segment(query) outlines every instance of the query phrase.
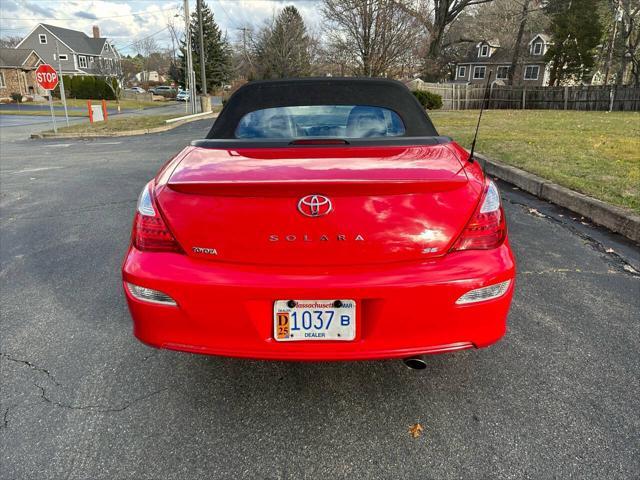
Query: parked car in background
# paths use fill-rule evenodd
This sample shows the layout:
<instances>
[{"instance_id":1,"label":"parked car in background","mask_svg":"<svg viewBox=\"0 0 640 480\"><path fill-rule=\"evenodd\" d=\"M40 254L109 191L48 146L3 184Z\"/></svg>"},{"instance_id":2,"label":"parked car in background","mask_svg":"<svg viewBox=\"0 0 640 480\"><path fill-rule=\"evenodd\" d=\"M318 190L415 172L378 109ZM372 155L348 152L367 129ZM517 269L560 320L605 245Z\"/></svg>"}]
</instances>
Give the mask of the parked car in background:
<instances>
[{"instance_id":1,"label":"parked car in background","mask_svg":"<svg viewBox=\"0 0 640 480\"><path fill-rule=\"evenodd\" d=\"M146 90L138 86L133 86L135 87L131 87L124 90L135 93L141 93L139 94L146 93Z\"/></svg>"},{"instance_id":2,"label":"parked car in background","mask_svg":"<svg viewBox=\"0 0 640 480\"><path fill-rule=\"evenodd\" d=\"M160 86L153 87L149 89L149 92L155 95L160 95L166 97L175 97L177 92L175 88L170 86L162 85Z\"/></svg>"},{"instance_id":3,"label":"parked car in background","mask_svg":"<svg viewBox=\"0 0 640 480\"><path fill-rule=\"evenodd\" d=\"M177 94L176 99L177 101L181 101L188 102L190 99L189 89L185 90L180 89Z\"/></svg>"}]
</instances>

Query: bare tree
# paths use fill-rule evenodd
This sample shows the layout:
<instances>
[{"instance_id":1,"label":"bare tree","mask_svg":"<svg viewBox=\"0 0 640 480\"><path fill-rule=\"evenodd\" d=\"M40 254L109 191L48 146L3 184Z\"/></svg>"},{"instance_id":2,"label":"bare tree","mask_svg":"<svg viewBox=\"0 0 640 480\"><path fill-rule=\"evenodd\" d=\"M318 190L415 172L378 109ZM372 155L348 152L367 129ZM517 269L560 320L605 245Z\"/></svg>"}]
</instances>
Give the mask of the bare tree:
<instances>
[{"instance_id":1,"label":"bare tree","mask_svg":"<svg viewBox=\"0 0 640 480\"><path fill-rule=\"evenodd\" d=\"M179 45L179 40L182 35L182 31L176 24L176 20L174 16L167 18L167 22L166 25L171 37L171 53L172 63L175 64L177 56L177 45Z\"/></svg>"},{"instance_id":2,"label":"bare tree","mask_svg":"<svg viewBox=\"0 0 640 480\"><path fill-rule=\"evenodd\" d=\"M414 17L422 26L428 34L428 47L426 53L426 66L434 68L442 63L440 56L447 30L450 25L467 9L473 6L492 2L494 0L394 0L399 8Z\"/></svg>"},{"instance_id":3,"label":"bare tree","mask_svg":"<svg viewBox=\"0 0 640 480\"><path fill-rule=\"evenodd\" d=\"M508 73L508 83L513 86L513 82L516 68L519 60L522 41L528 17L531 0L523 0L522 5L522 10L520 16L520 20L518 28L518 31L513 49L511 64Z\"/></svg>"},{"instance_id":4,"label":"bare tree","mask_svg":"<svg viewBox=\"0 0 640 480\"><path fill-rule=\"evenodd\" d=\"M351 62L355 65L354 74L369 76L386 76L395 73L400 63L399 58L416 43L417 31L414 19L396 4L394 0L324 0L322 10L325 19L330 28L327 36L330 47L333 51L342 52L350 56Z\"/></svg>"},{"instance_id":5,"label":"bare tree","mask_svg":"<svg viewBox=\"0 0 640 480\"><path fill-rule=\"evenodd\" d=\"M94 71L98 76L102 76L106 85L112 92L117 102L118 110L120 110L120 102L125 81L125 73L121 63L115 60L98 58L94 65Z\"/></svg>"},{"instance_id":6,"label":"bare tree","mask_svg":"<svg viewBox=\"0 0 640 480\"><path fill-rule=\"evenodd\" d=\"M143 69L142 82L148 82L149 78L150 63L152 60L152 54L157 53L159 50L156 40L152 37L146 37L132 42L132 47L135 52L143 58Z\"/></svg>"},{"instance_id":7,"label":"bare tree","mask_svg":"<svg viewBox=\"0 0 640 480\"><path fill-rule=\"evenodd\" d=\"M0 48L13 48L17 46L22 40L23 38L19 36L13 36L9 35L11 36L5 36L0 38Z\"/></svg>"},{"instance_id":8,"label":"bare tree","mask_svg":"<svg viewBox=\"0 0 640 480\"><path fill-rule=\"evenodd\" d=\"M619 85L630 82L632 76L636 85L640 85L640 3L633 0L614 0L619 6L619 13L616 12L620 19L620 36L619 64L616 76L616 83Z\"/></svg>"}]
</instances>

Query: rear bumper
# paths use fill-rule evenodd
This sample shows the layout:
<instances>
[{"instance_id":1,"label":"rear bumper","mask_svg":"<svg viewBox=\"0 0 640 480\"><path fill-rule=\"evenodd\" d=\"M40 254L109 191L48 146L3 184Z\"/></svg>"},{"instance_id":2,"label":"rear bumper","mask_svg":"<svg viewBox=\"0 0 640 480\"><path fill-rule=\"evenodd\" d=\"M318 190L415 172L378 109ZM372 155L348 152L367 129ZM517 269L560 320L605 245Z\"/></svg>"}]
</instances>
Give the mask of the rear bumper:
<instances>
[{"instance_id":1,"label":"rear bumper","mask_svg":"<svg viewBox=\"0 0 640 480\"><path fill-rule=\"evenodd\" d=\"M388 265L375 267L325 268L301 268L255 267L204 261L177 254L141 252L131 247L123 265L123 281L162 291L176 300L178 306L159 305L138 300L125 288L128 305L133 319L134 333L141 342L160 348L234 357L291 360L354 360L404 357L488 346L503 337L514 286L513 282L505 295L497 299L466 305L456 305L455 301L467 291L514 278L515 264L509 247L507 243L495 250L458 252L439 259L418 264ZM350 342L326 341L277 342L273 338L273 301L279 299L348 299L357 300L356 339Z\"/></svg>"}]
</instances>

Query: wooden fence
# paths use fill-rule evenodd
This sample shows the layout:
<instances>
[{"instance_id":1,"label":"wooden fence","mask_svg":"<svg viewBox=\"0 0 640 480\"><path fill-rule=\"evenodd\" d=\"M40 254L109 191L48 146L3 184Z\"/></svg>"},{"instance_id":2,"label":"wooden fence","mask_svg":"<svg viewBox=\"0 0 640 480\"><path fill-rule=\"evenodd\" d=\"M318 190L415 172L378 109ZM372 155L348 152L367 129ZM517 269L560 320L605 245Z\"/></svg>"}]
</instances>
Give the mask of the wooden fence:
<instances>
[{"instance_id":1,"label":"wooden fence","mask_svg":"<svg viewBox=\"0 0 640 480\"><path fill-rule=\"evenodd\" d=\"M567 110L605 111L640 111L640 87L628 86L583 86L561 87L532 87L491 85L489 90L487 108L492 109L544 109ZM485 96L485 86L479 85L426 83L419 88L442 96L443 109L455 110L470 109L479 109Z\"/></svg>"}]
</instances>

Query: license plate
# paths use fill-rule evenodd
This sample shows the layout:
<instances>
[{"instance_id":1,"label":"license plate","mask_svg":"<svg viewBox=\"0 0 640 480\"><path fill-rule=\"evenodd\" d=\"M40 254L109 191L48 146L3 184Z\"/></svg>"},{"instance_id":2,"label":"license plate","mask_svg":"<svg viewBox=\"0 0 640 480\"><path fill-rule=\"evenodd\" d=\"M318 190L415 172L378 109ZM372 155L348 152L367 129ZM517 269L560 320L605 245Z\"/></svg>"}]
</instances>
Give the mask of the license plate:
<instances>
[{"instance_id":1,"label":"license plate","mask_svg":"<svg viewBox=\"0 0 640 480\"><path fill-rule=\"evenodd\" d=\"M356 301L352 300L277 300L274 304L274 337L277 341L332 340L350 341L355 338Z\"/></svg>"}]
</instances>

